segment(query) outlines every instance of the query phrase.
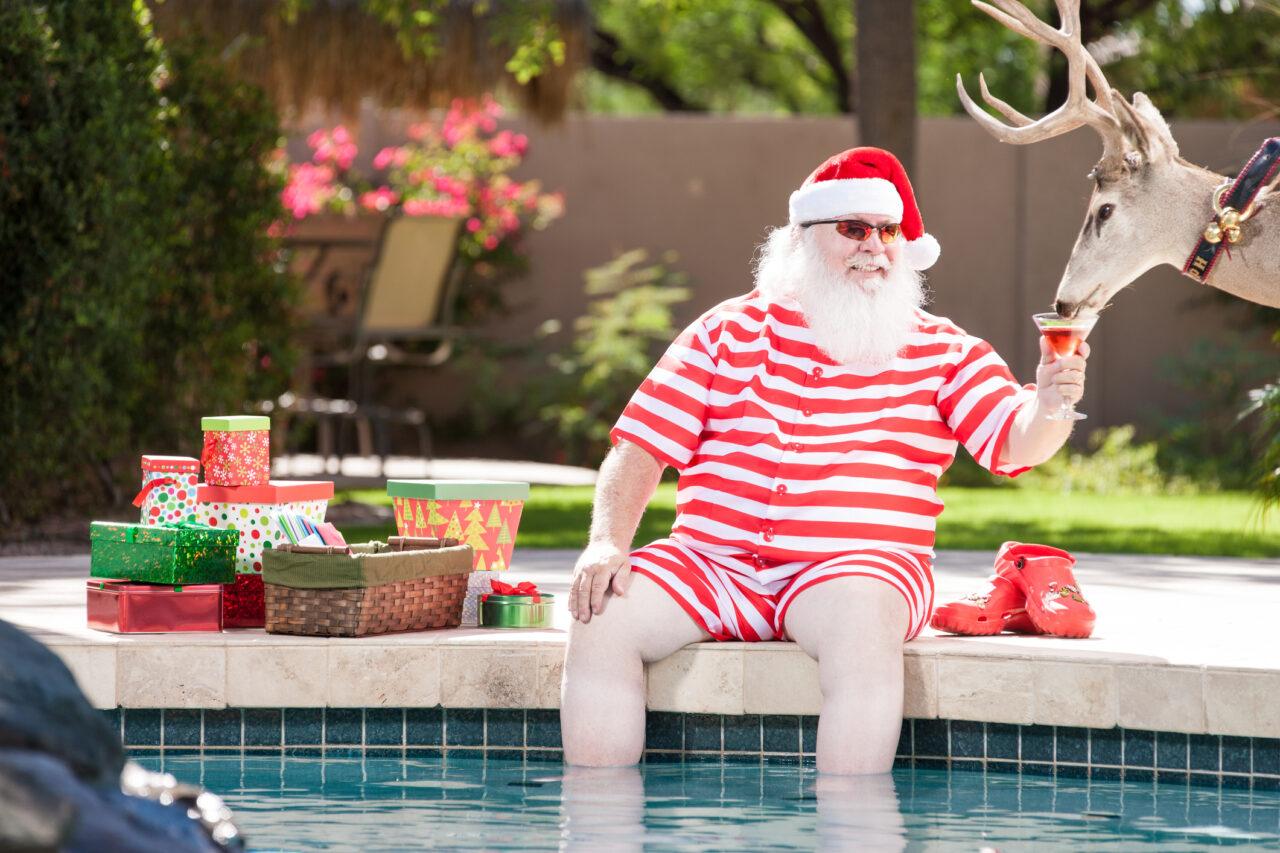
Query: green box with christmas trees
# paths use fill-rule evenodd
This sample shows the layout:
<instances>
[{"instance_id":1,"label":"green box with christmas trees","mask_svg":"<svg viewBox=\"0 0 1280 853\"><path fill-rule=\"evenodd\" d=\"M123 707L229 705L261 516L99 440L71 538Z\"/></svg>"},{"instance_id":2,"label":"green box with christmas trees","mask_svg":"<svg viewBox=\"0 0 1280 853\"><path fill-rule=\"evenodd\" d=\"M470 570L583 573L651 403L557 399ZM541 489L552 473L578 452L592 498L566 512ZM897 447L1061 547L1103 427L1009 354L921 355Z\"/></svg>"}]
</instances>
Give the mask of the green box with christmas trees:
<instances>
[{"instance_id":1,"label":"green box with christmas trees","mask_svg":"<svg viewBox=\"0 0 1280 853\"><path fill-rule=\"evenodd\" d=\"M475 555L474 571L499 571L509 568L523 504L529 495L529 483L493 481L388 480L387 493L393 500L399 535L414 537L455 538L472 547Z\"/></svg>"}]
</instances>

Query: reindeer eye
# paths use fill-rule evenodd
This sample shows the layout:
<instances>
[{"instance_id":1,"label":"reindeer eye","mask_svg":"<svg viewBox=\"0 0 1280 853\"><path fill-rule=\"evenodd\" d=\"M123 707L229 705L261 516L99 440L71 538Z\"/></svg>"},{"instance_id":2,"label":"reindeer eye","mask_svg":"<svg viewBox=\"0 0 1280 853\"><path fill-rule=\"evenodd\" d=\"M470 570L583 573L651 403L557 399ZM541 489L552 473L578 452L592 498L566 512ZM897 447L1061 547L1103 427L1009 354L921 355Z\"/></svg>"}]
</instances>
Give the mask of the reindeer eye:
<instances>
[{"instance_id":1,"label":"reindeer eye","mask_svg":"<svg viewBox=\"0 0 1280 853\"><path fill-rule=\"evenodd\" d=\"M1108 203L1101 206L1097 212L1097 216L1100 221L1108 219L1114 210L1114 205Z\"/></svg>"}]
</instances>

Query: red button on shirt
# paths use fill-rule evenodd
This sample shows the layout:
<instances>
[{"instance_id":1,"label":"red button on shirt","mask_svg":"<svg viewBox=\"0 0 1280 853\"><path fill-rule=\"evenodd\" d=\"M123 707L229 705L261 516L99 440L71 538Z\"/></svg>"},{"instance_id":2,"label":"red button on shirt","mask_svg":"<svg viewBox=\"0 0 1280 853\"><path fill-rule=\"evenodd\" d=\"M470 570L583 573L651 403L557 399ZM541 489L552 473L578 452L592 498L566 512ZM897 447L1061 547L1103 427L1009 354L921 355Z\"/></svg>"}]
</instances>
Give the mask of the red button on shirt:
<instances>
[{"instance_id":1,"label":"red button on shirt","mask_svg":"<svg viewBox=\"0 0 1280 853\"><path fill-rule=\"evenodd\" d=\"M781 495L786 494L787 490L787 486L784 484L779 484L776 488L777 494Z\"/></svg>"},{"instance_id":2,"label":"red button on shirt","mask_svg":"<svg viewBox=\"0 0 1280 853\"><path fill-rule=\"evenodd\" d=\"M774 532L772 527L766 527L763 531L763 539L768 542L773 541L774 537Z\"/></svg>"},{"instance_id":3,"label":"red button on shirt","mask_svg":"<svg viewBox=\"0 0 1280 853\"><path fill-rule=\"evenodd\" d=\"M822 377L823 373L823 369L819 366L820 367L815 367L812 371L813 378L817 379Z\"/></svg>"}]
</instances>

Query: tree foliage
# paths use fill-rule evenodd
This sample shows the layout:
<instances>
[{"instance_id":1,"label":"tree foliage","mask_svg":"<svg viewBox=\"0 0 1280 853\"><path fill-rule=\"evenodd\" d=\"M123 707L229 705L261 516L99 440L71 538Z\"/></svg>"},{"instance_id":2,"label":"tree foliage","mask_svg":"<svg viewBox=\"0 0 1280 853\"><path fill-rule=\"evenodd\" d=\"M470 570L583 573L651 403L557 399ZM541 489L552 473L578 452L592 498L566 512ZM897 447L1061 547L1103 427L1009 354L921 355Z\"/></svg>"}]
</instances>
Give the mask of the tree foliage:
<instances>
[{"instance_id":1,"label":"tree foliage","mask_svg":"<svg viewBox=\"0 0 1280 853\"><path fill-rule=\"evenodd\" d=\"M289 281L273 267L268 225L280 216L279 183L265 168L278 133L273 112L260 93L230 81L195 47L162 45L150 35L143 6L80 0L55 4L0 4L0 258L0 468L0 519L90 506L137 483L137 452L191 453L199 441L198 415L235 410L267 388L287 359Z\"/></svg>"}]
</instances>

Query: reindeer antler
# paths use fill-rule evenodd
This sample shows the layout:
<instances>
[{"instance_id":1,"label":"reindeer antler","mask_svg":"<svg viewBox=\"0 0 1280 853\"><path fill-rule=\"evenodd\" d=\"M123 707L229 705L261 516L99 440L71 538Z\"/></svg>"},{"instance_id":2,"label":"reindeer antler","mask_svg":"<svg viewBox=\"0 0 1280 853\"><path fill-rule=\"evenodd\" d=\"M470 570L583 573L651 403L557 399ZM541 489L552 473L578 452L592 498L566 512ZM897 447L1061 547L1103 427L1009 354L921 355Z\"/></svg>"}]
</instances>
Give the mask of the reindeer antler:
<instances>
[{"instance_id":1,"label":"reindeer antler","mask_svg":"<svg viewBox=\"0 0 1280 853\"><path fill-rule=\"evenodd\" d=\"M1030 119L990 93L981 73L979 79L982 98L1015 126L1007 125L990 116L968 96L959 73L956 80L958 93L967 112L983 127L1000 141L1015 144L1026 144L1049 138L1087 124L1101 135L1104 145L1103 160L1124 156L1124 138L1112 106L1112 92L1098 64L1081 43L1079 0L1055 0L1062 24L1061 29L1053 29L1016 0L993 0L994 6L980 0L970 0L973 4L1013 31L1060 50L1068 58L1069 90L1067 100L1053 112L1037 120ZM1087 83L1092 83L1097 101L1088 99Z\"/></svg>"}]
</instances>

